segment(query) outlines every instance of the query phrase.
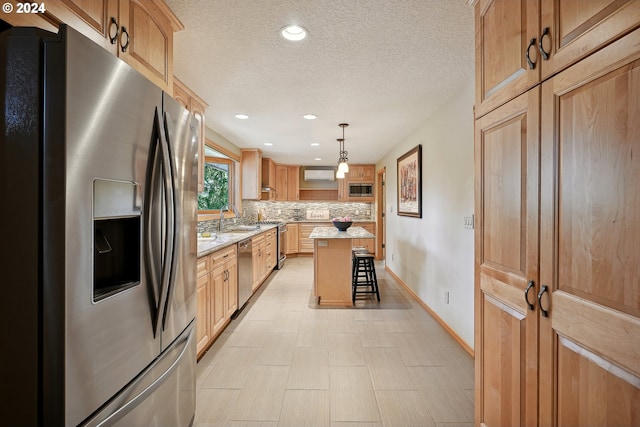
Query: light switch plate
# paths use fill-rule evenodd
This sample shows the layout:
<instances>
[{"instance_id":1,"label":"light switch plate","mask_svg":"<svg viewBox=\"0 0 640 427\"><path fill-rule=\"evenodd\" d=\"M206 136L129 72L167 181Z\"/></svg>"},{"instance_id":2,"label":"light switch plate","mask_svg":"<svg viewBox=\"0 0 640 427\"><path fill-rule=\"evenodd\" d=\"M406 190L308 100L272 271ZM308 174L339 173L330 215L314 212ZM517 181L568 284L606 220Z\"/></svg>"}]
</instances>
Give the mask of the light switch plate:
<instances>
[{"instance_id":1,"label":"light switch plate","mask_svg":"<svg viewBox=\"0 0 640 427\"><path fill-rule=\"evenodd\" d=\"M465 216L464 219L464 228L467 229L474 229L474 215L470 216Z\"/></svg>"}]
</instances>

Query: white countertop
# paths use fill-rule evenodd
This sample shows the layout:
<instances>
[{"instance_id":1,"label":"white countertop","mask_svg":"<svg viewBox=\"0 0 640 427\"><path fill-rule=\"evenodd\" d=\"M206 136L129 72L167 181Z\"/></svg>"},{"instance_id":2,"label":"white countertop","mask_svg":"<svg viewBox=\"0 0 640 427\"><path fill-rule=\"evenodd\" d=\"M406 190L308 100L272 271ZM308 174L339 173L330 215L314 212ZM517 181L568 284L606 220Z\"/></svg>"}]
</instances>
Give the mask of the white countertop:
<instances>
[{"instance_id":1,"label":"white countertop","mask_svg":"<svg viewBox=\"0 0 640 427\"><path fill-rule=\"evenodd\" d=\"M230 246L248 238L264 232L270 229L277 227L277 224L260 224L260 228L250 229L251 230L243 229L229 230L223 233L218 232L216 238L197 238L197 257L202 257L223 248Z\"/></svg>"},{"instance_id":2,"label":"white countertop","mask_svg":"<svg viewBox=\"0 0 640 427\"><path fill-rule=\"evenodd\" d=\"M309 238L316 239L352 239L375 238L375 236L362 227L352 226L345 231L340 231L334 227L315 227L309 236Z\"/></svg>"}]
</instances>

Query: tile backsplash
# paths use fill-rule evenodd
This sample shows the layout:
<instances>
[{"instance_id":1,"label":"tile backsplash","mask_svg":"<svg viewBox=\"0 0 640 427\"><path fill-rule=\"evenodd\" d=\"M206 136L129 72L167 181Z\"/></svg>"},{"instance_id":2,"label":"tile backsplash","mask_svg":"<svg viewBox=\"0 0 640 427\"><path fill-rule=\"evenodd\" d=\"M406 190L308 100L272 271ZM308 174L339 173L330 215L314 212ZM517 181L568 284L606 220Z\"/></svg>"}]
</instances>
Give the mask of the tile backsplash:
<instances>
[{"instance_id":1,"label":"tile backsplash","mask_svg":"<svg viewBox=\"0 0 640 427\"><path fill-rule=\"evenodd\" d=\"M265 201L243 200L242 205L242 217L237 223L250 223L258 221L258 212L262 212L263 216L262 220L296 221L330 219L337 217L349 216L355 220L375 221L374 203L370 202L281 202ZM208 220L198 222L198 232L215 231L218 225L219 220Z\"/></svg>"}]
</instances>

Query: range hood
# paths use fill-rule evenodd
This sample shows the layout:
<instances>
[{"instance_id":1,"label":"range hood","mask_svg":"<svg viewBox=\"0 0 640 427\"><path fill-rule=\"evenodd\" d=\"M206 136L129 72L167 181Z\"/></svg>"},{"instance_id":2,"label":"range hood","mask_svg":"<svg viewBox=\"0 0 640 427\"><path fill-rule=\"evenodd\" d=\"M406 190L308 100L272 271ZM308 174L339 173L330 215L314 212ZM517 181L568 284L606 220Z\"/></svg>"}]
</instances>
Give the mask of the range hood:
<instances>
[{"instance_id":1,"label":"range hood","mask_svg":"<svg viewBox=\"0 0 640 427\"><path fill-rule=\"evenodd\" d=\"M331 169L304 169L304 181L334 181L335 177L335 171Z\"/></svg>"}]
</instances>

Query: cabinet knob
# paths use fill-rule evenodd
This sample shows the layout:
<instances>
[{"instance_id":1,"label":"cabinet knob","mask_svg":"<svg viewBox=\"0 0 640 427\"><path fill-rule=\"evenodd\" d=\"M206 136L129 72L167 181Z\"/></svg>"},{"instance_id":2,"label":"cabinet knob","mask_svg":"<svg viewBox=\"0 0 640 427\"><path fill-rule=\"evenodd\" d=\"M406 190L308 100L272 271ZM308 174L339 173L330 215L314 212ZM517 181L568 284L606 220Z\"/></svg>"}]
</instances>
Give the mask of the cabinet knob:
<instances>
[{"instance_id":1,"label":"cabinet knob","mask_svg":"<svg viewBox=\"0 0 640 427\"><path fill-rule=\"evenodd\" d=\"M528 294L530 290L530 289L534 287L534 281L529 281L528 285L524 293L525 299L525 301L529 309L529 310L533 311L534 309L534 304L530 303L528 298Z\"/></svg>"},{"instance_id":2,"label":"cabinet knob","mask_svg":"<svg viewBox=\"0 0 640 427\"><path fill-rule=\"evenodd\" d=\"M115 44L118 38L118 37L120 30L119 25L116 19L112 16L110 19L110 23L109 34L108 33L109 39L111 44ZM115 25L115 34L111 36L111 31L114 27Z\"/></svg>"},{"instance_id":3,"label":"cabinet knob","mask_svg":"<svg viewBox=\"0 0 640 427\"><path fill-rule=\"evenodd\" d=\"M545 51L544 47L543 46L543 40L545 36L549 36L550 38L550 29L549 27L545 27L540 38L538 46L542 57L544 60L548 60L550 55L550 53Z\"/></svg>"},{"instance_id":4,"label":"cabinet knob","mask_svg":"<svg viewBox=\"0 0 640 427\"><path fill-rule=\"evenodd\" d=\"M129 34L125 26L121 26L121 38L120 43L122 52L126 52L130 42L130 39ZM125 35L126 37L126 41L123 45L122 40L122 39Z\"/></svg>"},{"instance_id":5,"label":"cabinet knob","mask_svg":"<svg viewBox=\"0 0 640 427\"><path fill-rule=\"evenodd\" d=\"M532 70L535 69L536 63L531 60L530 55L530 51L531 47L535 46L536 42L536 38L532 38L526 50L526 59L530 69Z\"/></svg>"},{"instance_id":6,"label":"cabinet knob","mask_svg":"<svg viewBox=\"0 0 640 427\"><path fill-rule=\"evenodd\" d=\"M539 293L538 294L538 304L541 311L542 316L544 317L548 317L548 310L545 310L542 306L542 298L543 294L547 292L548 288L546 285L543 285Z\"/></svg>"}]
</instances>

